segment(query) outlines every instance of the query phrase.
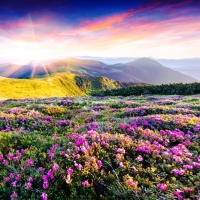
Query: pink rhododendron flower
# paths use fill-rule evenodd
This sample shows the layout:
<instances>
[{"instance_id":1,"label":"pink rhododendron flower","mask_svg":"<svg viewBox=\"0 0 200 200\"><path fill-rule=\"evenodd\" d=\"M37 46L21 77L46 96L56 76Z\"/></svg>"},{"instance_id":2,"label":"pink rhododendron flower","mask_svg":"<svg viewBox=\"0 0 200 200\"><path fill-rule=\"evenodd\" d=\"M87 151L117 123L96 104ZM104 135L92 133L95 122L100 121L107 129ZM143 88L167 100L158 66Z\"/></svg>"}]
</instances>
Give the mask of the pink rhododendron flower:
<instances>
[{"instance_id":1,"label":"pink rhododendron flower","mask_svg":"<svg viewBox=\"0 0 200 200\"><path fill-rule=\"evenodd\" d=\"M59 165L55 163L53 167L53 171L57 171L59 169Z\"/></svg>"},{"instance_id":2,"label":"pink rhododendron flower","mask_svg":"<svg viewBox=\"0 0 200 200\"><path fill-rule=\"evenodd\" d=\"M12 157L12 159L15 163L16 162L20 159L17 157Z\"/></svg>"},{"instance_id":3,"label":"pink rhododendron flower","mask_svg":"<svg viewBox=\"0 0 200 200\"><path fill-rule=\"evenodd\" d=\"M1 154L0 157L0 162L2 160L4 156Z\"/></svg>"},{"instance_id":4,"label":"pink rhododendron flower","mask_svg":"<svg viewBox=\"0 0 200 200\"><path fill-rule=\"evenodd\" d=\"M14 178L14 174L12 173L10 173L9 176L10 178Z\"/></svg>"},{"instance_id":5,"label":"pink rhododendron flower","mask_svg":"<svg viewBox=\"0 0 200 200\"><path fill-rule=\"evenodd\" d=\"M74 165L78 170L82 170L82 168L83 168L81 164L75 163Z\"/></svg>"},{"instance_id":6,"label":"pink rhododendron flower","mask_svg":"<svg viewBox=\"0 0 200 200\"><path fill-rule=\"evenodd\" d=\"M99 160L98 159L97 164L100 169L102 167L102 163L101 160Z\"/></svg>"},{"instance_id":7,"label":"pink rhododendron flower","mask_svg":"<svg viewBox=\"0 0 200 200\"><path fill-rule=\"evenodd\" d=\"M197 168L200 168L200 163L194 162L193 161L193 166Z\"/></svg>"},{"instance_id":8,"label":"pink rhododendron flower","mask_svg":"<svg viewBox=\"0 0 200 200\"><path fill-rule=\"evenodd\" d=\"M39 167L38 170L39 173L43 171L43 168L41 167Z\"/></svg>"},{"instance_id":9,"label":"pink rhododendron flower","mask_svg":"<svg viewBox=\"0 0 200 200\"><path fill-rule=\"evenodd\" d=\"M177 188L174 192L174 193L177 197L179 199L183 199L183 197L179 194L182 193L182 191L178 189Z\"/></svg>"},{"instance_id":10,"label":"pink rhododendron flower","mask_svg":"<svg viewBox=\"0 0 200 200\"><path fill-rule=\"evenodd\" d=\"M125 154L125 150L121 148L118 148L117 152L121 154Z\"/></svg>"},{"instance_id":11,"label":"pink rhododendron flower","mask_svg":"<svg viewBox=\"0 0 200 200\"><path fill-rule=\"evenodd\" d=\"M2 164L6 165L8 162L8 161L4 159L2 163Z\"/></svg>"},{"instance_id":12,"label":"pink rhododendron flower","mask_svg":"<svg viewBox=\"0 0 200 200\"><path fill-rule=\"evenodd\" d=\"M71 181L71 175L69 174L67 174L67 178L65 180L68 185Z\"/></svg>"},{"instance_id":13,"label":"pink rhododendron flower","mask_svg":"<svg viewBox=\"0 0 200 200\"><path fill-rule=\"evenodd\" d=\"M13 157L13 154L12 153L8 153L8 158L12 159L11 158Z\"/></svg>"},{"instance_id":14,"label":"pink rhododendron flower","mask_svg":"<svg viewBox=\"0 0 200 200\"><path fill-rule=\"evenodd\" d=\"M16 187L17 185L17 181L15 181L11 183L12 185L12 187Z\"/></svg>"},{"instance_id":15,"label":"pink rhododendron flower","mask_svg":"<svg viewBox=\"0 0 200 200\"><path fill-rule=\"evenodd\" d=\"M197 159L200 163L200 156L198 156Z\"/></svg>"},{"instance_id":16,"label":"pink rhododendron flower","mask_svg":"<svg viewBox=\"0 0 200 200\"><path fill-rule=\"evenodd\" d=\"M163 191L166 191L167 189L167 185L163 183L160 183L156 186Z\"/></svg>"},{"instance_id":17,"label":"pink rhododendron flower","mask_svg":"<svg viewBox=\"0 0 200 200\"><path fill-rule=\"evenodd\" d=\"M90 185L87 180L85 181L83 181L82 184L84 187L89 187Z\"/></svg>"},{"instance_id":18,"label":"pink rhododendron flower","mask_svg":"<svg viewBox=\"0 0 200 200\"><path fill-rule=\"evenodd\" d=\"M54 153L50 153L49 156L52 160L55 156Z\"/></svg>"},{"instance_id":19,"label":"pink rhododendron flower","mask_svg":"<svg viewBox=\"0 0 200 200\"><path fill-rule=\"evenodd\" d=\"M193 189L188 187L185 187L184 190L187 191L193 191Z\"/></svg>"},{"instance_id":20,"label":"pink rhododendron flower","mask_svg":"<svg viewBox=\"0 0 200 200\"><path fill-rule=\"evenodd\" d=\"M48 200L48 195L46 193L42 193L41 196L42 200Z\"/></svg>"},{"instance_id":21,"label":"pink rhododendron flower","mask_svg":"<svg viewBox=\"0 0 200 200\"><path fill-rule=\"evenodd\" d=\"M54 179L54 177L53 170L51 168L49 171L48 169L47 175L50 179Z\"/></svg>"},{"instance_id":22,"label":"pink rhododendron flower","mask_svg":"<svg viewBox=\"0 0 200 200\"><path fill-rule=\"evenodd\" d=\"M135 159L139 162L143 161L143 157L140 155Z\"/></svg>"},{"instance_id":23,"label":"pink rhododendron flower","mask_svg":"<svg viewBox=\"0 0 200 200\"><path fill-rule=\"evenodd\" d=\"M183 175L184 173L184 171L183 170L175 169L171 171L173 172L173 173L177 175Z\"/></svg>"},{"instance_id":24,"label":"pink rhododendron flower","mask_svg":"<svg viewBox=\"0 0 200 200\"><path fill-rule=\"evenodd\" d=\"M34 161L33 159L29 159L28 162L28 166L29 166L33 165Z\"/></svg>"},{"instance_id":25,"label":"pink rhododendron flower","mask_svg":"<svg viewBox=\"0 0 200 200\"><path fill-rule=\"evenodd\" d=\"M70 168L66 171L68 172L66 173L71 175L72 174L74 170L71 168Z\"/></svg>"},{"instance_id":26,"label":"pink rhododendron flower","mask_svg":"<svg viewBox=\"0 0 200 200\"><path fill-rule=\"evenodd\" d=\"M11 194L10 199L18 198L17 197L17 193L15 191Z\"/></svg>"},{"instance_id":27,"label":"pink rhododendron flower","mask_svg":"<svg viewBox=\"0 0 200 200\"><path fill-rule=\"evenodd\" d=\"M31 177L29 177L28 180L29 182L33 182L33 178Z\"/></svg>"},{"instance_id":28,"label":"pink rhododendron flower","mask_svg":"<svg viewBox=\"0 0 200 200\"><path fill-rule=\"evenodd\" d=\"M138 171L134 165L132 168L134 172L138 172Z\"/></svg>"},{"instance_id":29,"label":"pink rhododendron flower","mask_svg":"<svg viewBox=\"0 0 200 200\"><path fill-rule=\"evenodd\" d=\"M132 186L130 187L134 188L138 185L131 179L130 178L127 182L129 186Z\"/></svg>"},{"instance_id":30,"label":"pink rhododendron flower","mask_svg":"<svg viewBox=\"0 0 200 200\"><path fill-rule=\"evenodd\" d=\"M9 176L8 178L7 176L4 180L5 183L9 182L10 180Z\"/></svg>"},{"instance_id":31,"label":"pink rhododendron flower","mask_svg":"<svg viewBox=\"0 0 200 200\"><path fill-rule=\"evenodd\" d=\"M193 168L193 166L191 165L183 165L184 170L185 169L192 170Z\"/></svg>"},{"instance_id":32,"label":"pink rhododendron flower","mask_svg":"<svg viewBox=\"0 0 200 200\"><path fill-rule=\"evenodd\" d=\"M119 164L120 168L126 168L126 167L121 161Z\"/></svg>"},{"instance_id":33,"label":"pink rhododendron flower","mask_svg":"<svg viewBox=\"0 0 200 200\"><path fill-rule=\"evenodd\" d=\"M25 185L25 187L28 191L30 189L31 185L30 181L29 183L28 181Z\"/></svg>"},{"instance_id":34,"label":"pink rhododendron flower","mask_svg":"<svg viewBox=\"0 0 200 200\"><path fill-rule=\"evenodd\" d=\"M15 180L19 181L21 178L22 177L21 174L17 174Z\"/></svg>"},{"instance_id":35,"label":"pink rhododendron flower","mask_svg":"<svg viewBox=\"0 0 200 200\"><path fill-rule=\"evenodd\" d=\"M48 180L45 180L43 183L43 189L48 189L49 188L49 184Z\"/></svg>"}]
</instances>

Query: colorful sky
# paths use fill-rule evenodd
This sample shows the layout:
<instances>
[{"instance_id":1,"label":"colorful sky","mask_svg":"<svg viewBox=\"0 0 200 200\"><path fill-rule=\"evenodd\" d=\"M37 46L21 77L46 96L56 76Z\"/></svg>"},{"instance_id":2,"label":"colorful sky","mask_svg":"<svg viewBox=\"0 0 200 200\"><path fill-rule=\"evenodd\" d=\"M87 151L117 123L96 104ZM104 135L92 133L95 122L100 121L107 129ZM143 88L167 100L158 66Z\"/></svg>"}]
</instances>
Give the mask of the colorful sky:
<instances>
[{"instance_id":1,"label":"colorful sky","mask_svg":"<svg viewBox=\"0 0 200 200\"><path fill-rule=\"evenodd\" d=\"M81 56L120 57L143 57L166 58L185 58L200 57L200 1L194 1L190 0L182 1L158 1L110 0L73 0L69 1L59 0L7 0L0 2L0 62L13 62L22 64L34 60L39 60L61 59L66 57Z\"/></svg>"}]
</instances>

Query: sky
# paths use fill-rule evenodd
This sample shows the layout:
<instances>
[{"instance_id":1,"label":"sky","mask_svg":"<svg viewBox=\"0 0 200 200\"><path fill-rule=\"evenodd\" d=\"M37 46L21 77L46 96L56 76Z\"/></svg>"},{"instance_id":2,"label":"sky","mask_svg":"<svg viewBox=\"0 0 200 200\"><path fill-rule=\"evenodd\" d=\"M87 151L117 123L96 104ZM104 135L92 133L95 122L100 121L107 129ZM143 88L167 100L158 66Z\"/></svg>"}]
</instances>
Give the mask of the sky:
<instances>
[{"instance_id":1,"label":"sky","mask_svg":"<svg viewBox=\"0 0 200 200\"><path fill-rule=\"evenodd\" d=\"M148 57L174 59L200 57L200 1L190 0L175 1L171 0L165 1L137 0L112 0L50 0L7 0L5 1L0 1L0 63L7 62L11 62L19 64L24 64L34 60L36 61L58 59L63 59L67 57L82 56L107 57Z\"/></svg>"}]
</instances>

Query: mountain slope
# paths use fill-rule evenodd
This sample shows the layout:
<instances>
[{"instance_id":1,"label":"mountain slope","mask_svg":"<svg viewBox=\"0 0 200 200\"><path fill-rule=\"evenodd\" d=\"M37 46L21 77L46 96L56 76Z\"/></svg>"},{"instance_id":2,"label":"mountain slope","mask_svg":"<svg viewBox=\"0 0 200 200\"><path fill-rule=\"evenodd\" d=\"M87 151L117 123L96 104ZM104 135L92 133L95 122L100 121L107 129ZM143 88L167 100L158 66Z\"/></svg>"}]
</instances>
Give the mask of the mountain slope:
<instances>
[{"instance_id":1,"label":"mountain slope","mask_svg":"<svg viewBox=\"0 0 200 200\"><path fill-rule=\"evenodd\" d=\"M120 83L105 77L87 77L77 76L73 74L69 73L57 73L52 75L41 78L27 79L19 79L0 77L0 98L28 98L49 97L53 97L76 96L81 96L93 90L108 89L112 89L119 88L126 85L129 86L126 84Z\"/></svg>"},{"instance_id":2,"label":"mountain slope","mask_svg":"<svg viewBox=\"0 0 200 200\"><path fill-rule=\"evenodd\" d=\"M60 72L64 72L71 73L78 75L94 76L99 77L104 76L116 80L116 81L141 83L156 84L183 83L187 83L196 82L196 79L166 67L165 67L158 62L154 60L147 58L141 58L131 62L112 65L107 65L103 62L92 60L83 60L75 58L67 58L67 59L56 61L50 64L46 65L42 64L36 67L32 66L21 66L9 64L3 65L5 66L0 65L0 76L3 76L15 78L29 78L33 76L43 76L47 74L52 74Z\"/></svg>"},{"instance_id":3,"label":"mountain slope","mask_svg":"<svg viewBox=\"0 0 200 200\"><path fill-rule=\"evenodd\" d=\"M159 63L158 62L151 59L146 58L136 59L135 61L124 64L118 64L112 65L112 68L121 70L121 72L108 73L106 76L113 79L118 81L133 82L145 82L151 84L161 84L178 83L182 82L183 83L188 83L197 81L196 79L180 73L176 71L163 66ZM105 76L106 75L102 73L101 75Z\"/></svg>"}]
</instances>

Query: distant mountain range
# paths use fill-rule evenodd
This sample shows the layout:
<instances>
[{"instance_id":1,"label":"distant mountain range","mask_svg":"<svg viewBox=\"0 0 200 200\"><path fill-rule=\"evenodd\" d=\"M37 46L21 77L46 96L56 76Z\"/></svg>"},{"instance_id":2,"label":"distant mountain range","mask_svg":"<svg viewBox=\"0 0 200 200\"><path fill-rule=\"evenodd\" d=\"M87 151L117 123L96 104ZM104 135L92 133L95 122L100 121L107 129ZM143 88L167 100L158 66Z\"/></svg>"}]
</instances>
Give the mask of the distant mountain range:
<instances>
[{"instance_id":1,"label":"distant mountain range","mask_svg":"<svg viewBox=\"0 0 200 200\"><path fill-rule=\"evenodd\" d=\"M184 74L192 77L199 80L200 82L200 58L195 58L177 59L155 59L150 57L150 59L152 59L157 61L164 66L165 66L174 70L180 72ZM100 61L110 65L118 63L125 63L133 61L139 58L134 57L115 57L111 58L97 57L93 57L81 56L76 58L85 59L92 59Z\"/></svg>"},{"instance_id":2,"label":"distant mountain range","mask_svg":"<svg viewBox=\"0 0 200 200\"><path fill-rule=\"evenodd\" d=\"M107 77L115 81L119 81L128 83L132 82L133 83L163 84L176 83L187 83L196 82L197 79L181 73L172 69L165 67L158 62L152 59L146 58L142 58L129 62L109 65L99 61L73 58L67 58L67 59L55 61L46 65L42 65L34 67L33 65L25 65L27 66L15 65L10 63L0 64L0 76L12 78L28 78L33 77L44 76L48 74L52 74L62 72L72 73L79 76L102 77Z\"/></svg>"}]
</instances>

